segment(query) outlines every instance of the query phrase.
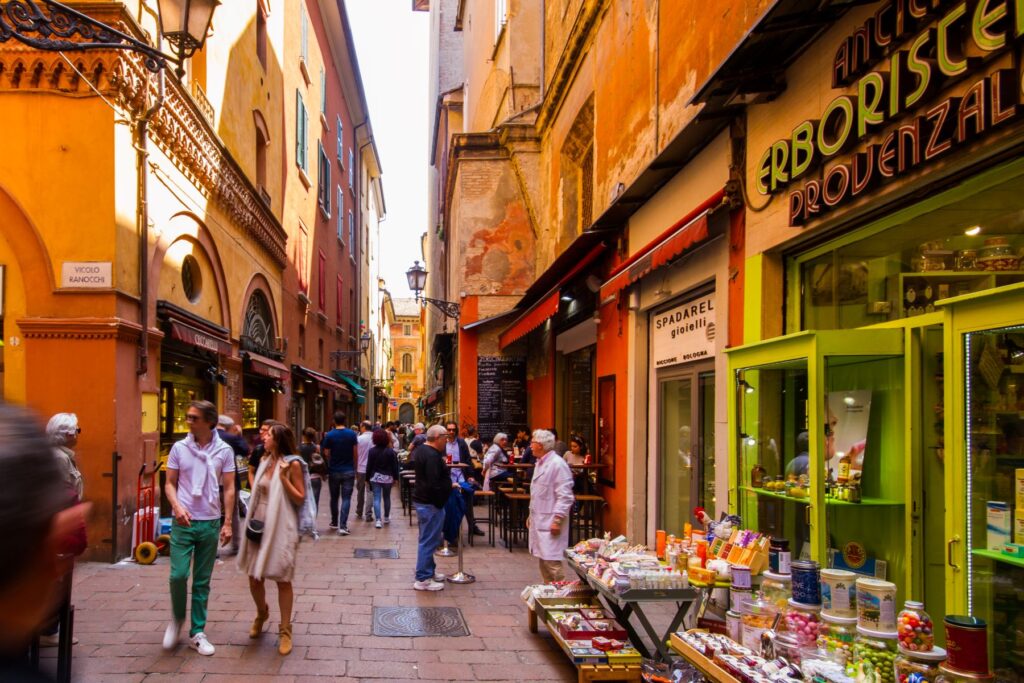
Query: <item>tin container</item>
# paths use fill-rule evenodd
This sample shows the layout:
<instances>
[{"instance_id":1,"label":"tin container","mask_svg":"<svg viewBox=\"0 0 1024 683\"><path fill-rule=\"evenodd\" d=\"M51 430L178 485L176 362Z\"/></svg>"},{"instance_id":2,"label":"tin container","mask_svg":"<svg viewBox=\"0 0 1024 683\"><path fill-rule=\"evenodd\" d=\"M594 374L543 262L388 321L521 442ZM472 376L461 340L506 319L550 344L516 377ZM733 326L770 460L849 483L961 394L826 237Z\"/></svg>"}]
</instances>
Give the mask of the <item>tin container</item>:
<instances>
[{"instance_id":1,"label":"tin container","mask_svg":"<svg viewBox=\"0 0 1024 683\"><path fill-rule=\"evenodd\" d=\"M751 588L740 588L733 586L729 588L730 600L730 609L738 612L742 612L744 604L753 601L753 593Z\"/></svg>"},{"instance_id":2,"label":"tin container","mask_svg":"<svg viewBox=\"0 0 1024 683\"><path fill-rule=\"evenodd\" d=\"M729 638L738 644L742 639L742 624L740 611L729 610L726 614L726 631Z\"/></svg>"},{"instance_id":3,"label":"tin container","mask_svg":"<svg viewBox=\"0 0 1024 683\"><path fill-rule=\"evenodd\" d=\"M821 589L823 613L830 616L844 618L857 617L856 586L856 575L852 572L840 569L826 568L821 570Z\"/></svg>"},{"instance_id":4,"label":"tin container","mask_svg":"<svg viewBox=\"0 0 1024 683\"><path fill-rule=\"evenodd\" d=\"M801 560L792 563L791 567L792 581L792 594L793 600L804 605L821 605L821 589L820 568L818 562L807 560Z\"/></svg>"},{"instance_id":5,"label":"tin container","mask_svg":"<svg viewBox=\"0 0 1024 683\"><path fill-rule=\"evenodd\" d=\"M782 538L772 538L770 542L769 555L769 568L772 573L786 575L790 574L790 557L789 540Z\"/></svg>"},{"instance_id":6,"label":"tin container","mask_svg":"<svg viewBox=\"0 0 1024 683\"><path fill-rule=\"evenodd\" d=\"M891 633L895 636L897 628L896 613L896 585L890 582L866 577L856 579L858 622L859 626L870 631Z\"/></svg>"},{"instance_id":7,"label":"tin container","mask_svg":"<svg viewBox=\"0 0 1024 683\"><path fill-rule=\"evenodd\" d=\"M732 586L735 588L740 588L751 589L751 570L748 566L733 565L731 568L731 574Z\"/></svg>"},{"instance_id":8,"label":"tin container","mask_svg":"<svg viewBox=\"0 0 1024 683\"><path fill-rule=\"evenodd\" d=\"M946 666L954 672L985 676L989 675L986 622L973 616L950 615L945 617L947 659Z\"/></svg>"}]
</instances>

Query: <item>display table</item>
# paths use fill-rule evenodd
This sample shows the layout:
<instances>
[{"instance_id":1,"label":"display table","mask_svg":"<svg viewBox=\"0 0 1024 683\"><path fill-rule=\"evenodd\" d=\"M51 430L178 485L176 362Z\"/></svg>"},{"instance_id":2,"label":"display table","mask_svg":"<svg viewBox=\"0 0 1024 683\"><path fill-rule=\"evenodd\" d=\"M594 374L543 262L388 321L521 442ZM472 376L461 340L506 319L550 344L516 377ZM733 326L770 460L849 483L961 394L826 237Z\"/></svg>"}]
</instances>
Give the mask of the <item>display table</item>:
<instances>
[{"instance_id":1,"label":"display table","mask_svg":"<svg viewBox=\"0 0 1024 683\"><path fill-rule=\"evenodd\" d=\"M576 667L578 672L578 683L590 683L600 681L624 681L630 683L638 683L642 680L640 663L619 664L609 663L580 663L576 661L570 648L557 629L549 628L550 633L555 641ZM537 633L539 622L547 623L547 614L543 605L538 602L532 608L528 608L528 628L531 633Z\"/></svg>"},{"instance_id":2,"label":"display table","mask_svg":"<svg viewBox=\"0 0 1024 683\"><path fill-rule=\"evenodd\" d=\"M705 656L694 649L673 633L670 639L670 646L673 651L695 667L708 679L716 683L739 683L738 680Z\"/></svg>"},{"instance_id":3,"label":"display table","mask_svg":"<svg viewBox=\"0 0 1024 683\"><path fill-rule=\"evenodd\" d=\"M570 557L567 550L566 557L569 565L583 581L596 591L601 600L627 632L631 643L645 657L662 661L669 661L672 655L667 645L670 635L678 630L692 606L704 596L707 589L691 587L678 589L631 589L620 594L613 591L595 578L591 576ZM643 609L643 603L674 603L677 609L668 627L662 634L657 631ZM631 619L634 615L645 633L653 643L655 651L649 649Z\"/></svg>"}]
</instances>

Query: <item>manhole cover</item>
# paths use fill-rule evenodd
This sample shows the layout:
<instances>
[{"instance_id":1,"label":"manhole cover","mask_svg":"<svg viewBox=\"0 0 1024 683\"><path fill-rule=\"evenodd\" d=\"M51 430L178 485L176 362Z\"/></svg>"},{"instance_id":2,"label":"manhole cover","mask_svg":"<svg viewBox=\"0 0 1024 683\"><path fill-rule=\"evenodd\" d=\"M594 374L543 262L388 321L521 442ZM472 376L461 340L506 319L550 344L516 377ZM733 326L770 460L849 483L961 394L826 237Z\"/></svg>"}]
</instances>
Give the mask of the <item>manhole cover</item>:
<instances>
[{"instance_id":1,"label":"manhole cover","mask_svg":"<svg viewBox=\"0 0 1024 683\"><path fill-rule=\"evenodd\" d=\"M354 558L359 559L399 559L398 550L394 548L386 549L364 548L356 548L354 551Z\"/></svg>"},{"instance_id":2,"label":"manhole cover","mask_svg":"<svg viewBox=\"0 0 1024 683\"><path fill-rule=\"evenodd\" d=\"M464 637L471 635L459 608L447 607L413 608L405 607L375 607L373 611L373 635L383 637L405 637L438 636Z\"/></svg>"}]
</instances>

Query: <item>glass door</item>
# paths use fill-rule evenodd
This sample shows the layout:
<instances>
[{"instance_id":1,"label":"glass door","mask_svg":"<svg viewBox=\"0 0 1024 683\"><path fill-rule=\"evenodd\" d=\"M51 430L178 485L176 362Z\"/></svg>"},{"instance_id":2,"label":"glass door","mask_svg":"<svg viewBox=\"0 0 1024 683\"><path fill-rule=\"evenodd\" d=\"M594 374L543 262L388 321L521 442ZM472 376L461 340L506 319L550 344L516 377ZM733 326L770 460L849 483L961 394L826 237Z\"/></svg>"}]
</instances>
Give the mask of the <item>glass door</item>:
<instances>
[{"instance_id":1,"label":"glass door","mask_svg":"<svg viewBox=\"0 0 1024 683\"><path fill-rule=\"evenodd\" d=\"M681 535L685 523L691 520L693 508L699 506L708 508L711 515L715 515L714 498L714 373L696 367L663 373L659 376L658 387L658 459L658 526L671 534Z\"/></svg>"}]
</instances>

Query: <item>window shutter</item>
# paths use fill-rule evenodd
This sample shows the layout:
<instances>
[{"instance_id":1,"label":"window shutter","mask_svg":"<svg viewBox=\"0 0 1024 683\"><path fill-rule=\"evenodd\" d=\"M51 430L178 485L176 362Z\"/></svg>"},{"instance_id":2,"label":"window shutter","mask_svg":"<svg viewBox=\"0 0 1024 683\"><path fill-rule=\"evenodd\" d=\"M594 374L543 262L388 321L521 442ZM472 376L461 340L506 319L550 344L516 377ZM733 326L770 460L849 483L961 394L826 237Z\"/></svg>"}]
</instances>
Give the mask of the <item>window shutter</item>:
<instances>
[{"instance_id":1,"label":"window shutter","mask_svg":"<svg viewBox=\"0 0 1024 683\"><path fill-rule=\"evenodd\" d=\"M304 0L300 0L301 41L301 57L303 61L308 62L308 20L304 2Z\"/></svg>"},{"instance_id":2,"label":"window shutter","mask_svg":"<svg viewBox=\"0 0 1024 683\"><path fill-rule=\"evenodd\" d=\"M354 186L353 180L355 172L354 165L354 157L352 148L350 147L348 150L348 179L349 189L352 190Z\"/></svg>"},{"instance_id":3,"label":"window shutter","mask_svg":"<svg viewBox=\"0 0 1024 683\"><path fill-rule=\"evenodd\" d=\"M343 159L343 124L340 115L336 118L337 133L336 156L339 163L342 163Z\"/></svg>"},{"instance_id":4,"label":"window shutter","mask_svg":"<svg viewBox=\"0 0 1024 683\"><path fill-rule=\"evenodd\" d=\"M343 284L343 280L341 275L337 275L336 288L337 286L336 312L337 324L340 326L342 322L343 306L343 295L344 291Z\"/></svg>"},{"instance_id":5,"label":"window shutter","mask_svg":"<svg viewBox=\"0 0 1024 683\"><path fill-rule=\"evenodd\" d=\"M319 251L318 268L318 304L321 311L325 310L326 304L326 284L325 280L326 270L326 256L322 250Z\"/></svg>"},{"instance_id":6,"label":"window shutter","mask_svg":"<svg viewBox=\"0 0 1024 683\"><path fill-rule=\"evenodd\" d=\"M305 136L303 128L303 105L300 91L296 89L296 126L295 130L296 140L296 146L295 150L296 156L296 163L300 168L304 168L304 163L305 149L304 151Z\"/></svg>"},{"instance_id":7,"label":"window shutter","mask_svg":"<svg viewBox=\"0 0 1024 683\"><path fill-rule=\"evenodd\" d=\"M321 66L320 73L320 88L321 98L320 113L326 115L327 109L327 88L325 71Z\"/></svg>"}]
</instances>

